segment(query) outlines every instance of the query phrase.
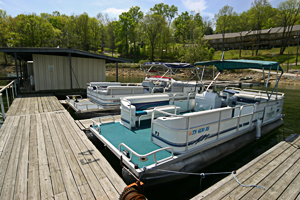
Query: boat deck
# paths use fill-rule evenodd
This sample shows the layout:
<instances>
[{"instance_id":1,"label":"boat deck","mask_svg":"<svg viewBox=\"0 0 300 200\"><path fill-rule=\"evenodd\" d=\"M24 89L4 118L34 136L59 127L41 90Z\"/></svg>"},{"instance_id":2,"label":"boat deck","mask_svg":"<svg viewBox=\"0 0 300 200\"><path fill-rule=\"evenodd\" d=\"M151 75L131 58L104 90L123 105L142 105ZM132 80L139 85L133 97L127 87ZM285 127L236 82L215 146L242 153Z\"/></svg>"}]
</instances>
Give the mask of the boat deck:
<instances>
[{"instance_id":1,"label":"boat deck","mask_svg":"<svg viewBox=\"0 0 300 200\"><path fill-rule=\"evenodd\" d=\"M0 131L0 199L118 199L120 194L126 185L123 181L116 173L107 161L75 123L69 114L53 95L31 94L33 95L19 95L12 104L6 116L6 119Z\"/></svg>"},{"instance_id":2,"label":"boat deck","mask_svg":"<svg viewBox=\"0 0 300 200\"><path fill-rule=\"evenodd\" d=\"M149 153L153 151L162 148L152 142L151 141L151 128L147 122L141 122L141 128L137 129L130 130L125 127L118 122L115 123L109 123L101 125L101 135L105 137L115 148L119 149L119 143L123 143L139 154L143 155ZM140 161L137 156L133 155L132 161L134 164L138 164L139 168L150 165L155 163L153 156L149 156L147 161ZM171 153L165 150L157 153L155 159L160 160L171 156ZM121 152L124 148L122 147Z\"/></svg>"},{"instance_id":3,"label":"boat deck","mask_svg":"<svg viewBox=\"0 0 300 200\"><path fill-rule=\"evenodd\" d=\"M266 199L300 199L300 193L300 138L295 135L294 140L290 140L290 142L283 141L278 144L249 163L238 170L236 176L241 183L246 185L255 184L265 187L265 189L260 189L256 187L244 187L239 185L234 179L232 175L228 176L217 183L191 199Z\"/></svg>"}]
</instances>

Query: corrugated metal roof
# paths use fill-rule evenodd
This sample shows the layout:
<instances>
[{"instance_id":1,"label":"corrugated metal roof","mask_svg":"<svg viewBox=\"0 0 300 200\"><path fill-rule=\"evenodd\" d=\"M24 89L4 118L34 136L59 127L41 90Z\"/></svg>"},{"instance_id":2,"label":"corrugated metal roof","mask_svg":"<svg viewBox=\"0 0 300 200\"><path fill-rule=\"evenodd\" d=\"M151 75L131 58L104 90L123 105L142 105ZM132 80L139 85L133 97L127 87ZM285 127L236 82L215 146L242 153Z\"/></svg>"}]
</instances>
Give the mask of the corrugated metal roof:
<instances>
[{"instance_id":1,"label":"corrugated metal roof","mask_svg":"<svg viewBox=\"0 0 300 200\"><path fill-rule=\"evenodd\" d=\"M282 33L283 31L283 27L274 27L276 28L265 29L261 30L261 34L267 34ZM212 35L206 35L205 34L204 39L208 40L208 39L212 40L213 39L223 39L222 34L216 34ZM240 35L239 31L234 33L225 33L225 38L232 38L239 37ZM242 34L243 36L250 35L254 35L258 34L259 30L255 30L251 31L243 31ZM293 31L300 31L300 25L294 25L293 27Z\"/></svg>"},{"instance_id":2,"label":"corrugated metal roof","mask_svg":"<svg viewBox=\"0 0 300 200\"><path fill-rule=\"evenodd\" d=\"M14 56L15 51L17 53L17 57L22 60L27 61L31 61L33 60L32 55L35 54L53 55L64 56L68 56L70 52L72 57L79 57L90 58L103 59L107 62L105 63L110 63L121 62L130 63L131 61L127 59L113 57L95 53L69 48L57 48L43 47L39 48L33 47L15 47L11 48L7 47L5 48L0 48L0 52L4 52L12 56Z\"/></svg>"}]
</instances>

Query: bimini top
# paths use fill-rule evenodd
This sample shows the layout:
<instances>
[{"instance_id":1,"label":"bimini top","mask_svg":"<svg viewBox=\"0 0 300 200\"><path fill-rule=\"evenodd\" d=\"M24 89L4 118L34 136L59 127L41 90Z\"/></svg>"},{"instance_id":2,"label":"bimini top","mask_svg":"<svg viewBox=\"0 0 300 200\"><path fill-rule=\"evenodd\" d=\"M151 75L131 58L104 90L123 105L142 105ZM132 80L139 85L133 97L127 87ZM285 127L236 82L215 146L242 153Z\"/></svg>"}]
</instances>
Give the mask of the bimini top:
<instances>
[{"instance_id":1,"label":"bimini top","mask_svg":"<svg viewBox=\"0 0 300 200\"><path fill-rule=\"evenodd\" d=\"M278 62L273 61L269 61L249 60L225 60L223 61L210 61L196 62L195 65L203 65L201 66L215 65L219 71L234 69L246 69L250 68L259 69L270 69L271 66L271 70L277 70L277 67L282 73L283 71Z\"/></svg>"},{"instance_id":2,"label":"bimini top","mask_svg":"<svg viewBox=\"0 0 300 200\"><path fill-rule=\"evenodd\" d=\"M142 65L144 66L152 66L159 67L170 68L174 69L181 68L195 68L194 66L188 63L169 63L153 62L147 62Z\"/></svg>"}]
</instances>

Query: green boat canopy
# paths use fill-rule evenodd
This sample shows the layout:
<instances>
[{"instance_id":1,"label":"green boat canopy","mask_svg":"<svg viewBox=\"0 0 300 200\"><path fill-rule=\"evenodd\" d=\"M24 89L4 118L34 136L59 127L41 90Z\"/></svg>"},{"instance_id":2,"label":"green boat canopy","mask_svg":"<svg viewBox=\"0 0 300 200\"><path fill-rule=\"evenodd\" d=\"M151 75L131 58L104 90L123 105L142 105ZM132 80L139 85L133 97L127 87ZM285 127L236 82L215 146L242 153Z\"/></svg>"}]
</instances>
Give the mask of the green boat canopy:
<instances>
[{"instance_id":1,"label":"green boat canopy","mask_svg":"<svg viewBox=\"0 0 300 200\"><path fill-rule=\"evenodd\" d=\"M209 61L197 62L194 64L195 66L200 65L204 66L215 65L219 71L234 69L246 69L250 68L259 69L270 69L271 66L271 70L277 70L277 66L281 72L283 72L283 70L280 66L278 62L273 61L269 61L249 60L225 60L223 61Z\"/></svg>"}]
</instances>

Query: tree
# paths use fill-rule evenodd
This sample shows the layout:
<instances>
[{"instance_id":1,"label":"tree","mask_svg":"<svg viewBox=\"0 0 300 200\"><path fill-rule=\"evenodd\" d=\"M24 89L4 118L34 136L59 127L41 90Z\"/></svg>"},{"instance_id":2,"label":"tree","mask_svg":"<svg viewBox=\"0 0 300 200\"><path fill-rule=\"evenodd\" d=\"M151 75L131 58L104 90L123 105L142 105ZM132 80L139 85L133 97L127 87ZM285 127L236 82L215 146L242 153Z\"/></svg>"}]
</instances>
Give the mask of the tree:
<instances>
[{"instance_id":1,"label":"tree","mask_svg":"<svg viewBox=\"0 0 300 200\"><path fill-rule=\"evenodd\" d=\"M187 11L185 12L184 12L180 15L174 20L175 32L175 36L178 42L185 44L186 44L190 43L194 36L195 30L196 27L200 27L203 28L203 22L200 13L196 13L196 15L194 12L188 13Z\"/></svg>"},{"instance_id":2,"label":"tree","mask_svg":"<svg viewBox=\"0 0 300 200\"><path fill-rule=\"evenodd\" d=\"M144 18L142 22L142 27L146 38L150 44L151 48L151 60L154 61L154 51L155 47L161 36L163 31L167 26L167 23L164 17L160 15L154 14L147 14Z\"/></svg>"},{"instance_id":3,"label":"tree","mask_svg":"<svg viewBox=\"0 0 300 200\"><path fill-rule=\"evenodd\" d=\"M257 30L257 32L256 37L257 35L256 42L256 56L258 52L261 35L261 31L264 23L268 21L266 20L271 17L272 10L272 6L270 4L267 0L255 0L250 4L252 5L249 11L249 15L250 17L249 21L252 26L252 30Z\"/></svg>"},{"instance_id":4,"label":"tree","mask_svg":"<svg viewBox=\"0 0 300 200\"><path fill-rule=\"evenodd\" d=\"M208 16L205 16L203 20L204 30L204 35L212 35L214 32L212 26L212 21L210 20Z\"/></svg>"},{"instance_id":5,"label":"tree","mask_svg":"<svg viewBox=\"0 0 300 200\"><path fill-rule=\"evenodd\" d=\"M3 47L7 47L8 45L9 35L9 31L8 26L9 20L8 22L9 17L7 15L5 10L0 9L0 46ZM8 61L5 53L3 53L4 58L5 62L5 65L8 65Z\"/></svg>"},{"instance_id":6,"label":"tree","mask_svg":"<svg viewBox=\"0 0 300 200\"><path fill-rule=\"evenodd\" d=\"M142 18L143 14L138 6L134 6L136 7L131 7L129 11L128 12L124 12L119 16L119 20L118 22L115 30L117 45L119 49L125 49L122 47L126 47L125 48L126 55L129 55L129 38L134 43L134 47L135 49L136 39L136 28L139 22ZM119 50L120 54L123 50L121 51Z\"/></svg>"},{"instance_id":7,"label":"tree","mask_svg":"<svg viewBox=\"0 0 300 200\"><path fill-rule=\"evenodd\" d=\"M223 45L222 46L223 50L225 50L224 45L225 34L230 28L230 26L228 26L232 16L233 7L226 5L222 8L221 8L217 14L216 13L214 19L216 22L216 30L217 32L222 34L222 41Z\"/></svg>"},{"instance_id":8,"label":"tree","mask_svg":"<svg viewBox=\"0 0 300 200\"><path fill-rule=\"evenodd\" d=\"M283 2L282 2L278 5L279 13L279 25L282 26L283 31L282 35L282 39L281 41L282 43L280 49L280 54L282 55L284 52L286 48L289 43L292 30L294 25L297 21L299 18L300 5L300 1L298 0L287 0Z\"/></svg>"},{"instance_id":9,"label":"tree","mask_svg":"<svg viewBox=\"0 0 300 200\"><path fill-rule=\"evenodd\" d=\"M161 3L159 4L154 4L156 5L152 8L150 8L150 12L151 11L156 14L161 15L167 18L169 27L171 24L172 19L178 14L178 7L174 6L175 5L170 6L167 4Z\"/></svg>"},{"instance_id":10,"label":"tree","mask_svg":"<svg viewBox=\"0 0 300 200\"><path fill-rule=\"evenodd\" d=\"M249 15L248 12L244 11L243 13L239 14L239 16L235 19L233 20L237 23L235 23L236 31L239 32L240 36L240 42L239 53L239 57L241 57L241 52L243 48L243 33L246 34L244 31L249 30L249 28L250 28L248 23L249 19Z\"/></svg>"},{"instance_id":11,"label":"tree","mask_svg":"<svg viewBox=\"0 0 300 200\"><path fill-rule=\"evenodd\" d=\"M115 42L115 37L114 30L115 32L116 23L117 22L114 21L110 22L107 26L107 42L110 49L111 49L112 55L113 57L113 53L116 47Z\"/></svg>"}]
</instances>

